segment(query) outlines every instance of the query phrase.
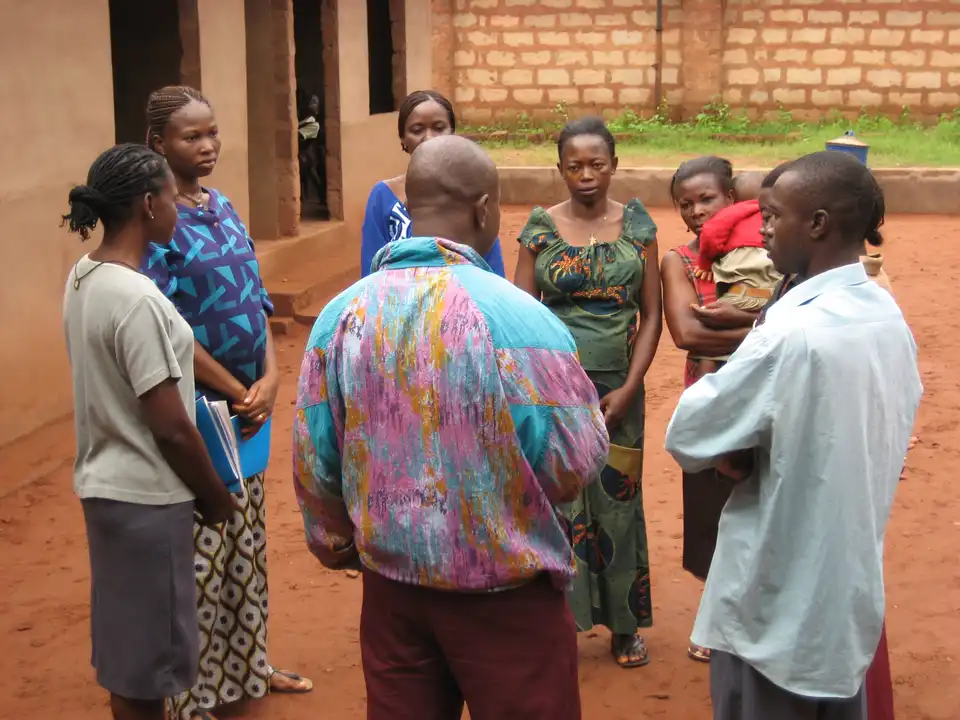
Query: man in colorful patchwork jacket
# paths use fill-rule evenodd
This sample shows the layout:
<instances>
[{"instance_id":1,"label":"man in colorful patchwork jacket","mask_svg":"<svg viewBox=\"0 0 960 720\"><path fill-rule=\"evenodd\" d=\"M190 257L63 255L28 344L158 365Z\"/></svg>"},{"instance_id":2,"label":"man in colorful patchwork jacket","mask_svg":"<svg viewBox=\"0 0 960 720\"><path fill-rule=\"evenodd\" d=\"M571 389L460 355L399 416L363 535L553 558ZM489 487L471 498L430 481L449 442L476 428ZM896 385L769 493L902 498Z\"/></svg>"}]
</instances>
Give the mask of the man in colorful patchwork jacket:
<instances>
[{"instance_id":1,"label":"man in colorful patchwork jacket","mask_svg":"<svg viewBox=\"0 0 960 720\"><path fill-rule=\"evenodd\" d=\"M327 568L362 567L364 584L360 639L370 719L459 718L465 701L474 720L511 717L558 720L580 719L575 626L564 595L575 569L568 531L554 507L575 498L587 480L600 472L608 453L608 438L594 387L580 366L571 335L546 307L491 272L482 259L500 231L499 187L495 165L478 146L465 139L446 135L423 144L413 155L405 184L415 237L386 245L374 260L375 271L328 303L313 328L302 367L295 423L295 485L303 513L309 548Z\"/></svg>"}]
</instances>

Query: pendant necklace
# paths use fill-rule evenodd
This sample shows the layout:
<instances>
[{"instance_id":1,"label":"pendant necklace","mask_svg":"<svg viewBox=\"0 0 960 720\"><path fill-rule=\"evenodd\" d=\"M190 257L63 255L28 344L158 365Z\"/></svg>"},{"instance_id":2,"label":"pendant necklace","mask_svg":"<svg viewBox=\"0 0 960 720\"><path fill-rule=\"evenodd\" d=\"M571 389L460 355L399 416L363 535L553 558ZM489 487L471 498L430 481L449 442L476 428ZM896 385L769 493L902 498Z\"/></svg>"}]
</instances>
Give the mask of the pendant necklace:
<instances>
[{"instance_id":1,"label":"pendant necklace","mask_svg":"<svg viewBox=\"0 0 960 720\"><path fill-rule=\"evenodd\" d=\"M82 275L78 275L78 262L73 269L74 279L73 286L75 290L79 290L81 281L105 264L113 264L122 266L132 270L135 272L140 272L137 269L122 261L109 260L105 261L100 261L92 268Z\"/></svg>"},{"instance_id":2,"label":"pendant necklace","mask_svg":"<svg viewBox=\"0 0 960 720\"><path fill-rule=\"evenodd\" d=\"M202 188L197 195L193 195L186 193L182 192L178 192L177 196L182 198L188 201L193 204L198 208L203 207L203 191Z\"/></svg>"},{"instance_id":3,"label":"pendant necklace","mask_svg":"<svg viewBox=\"0 0 960 720\"><path fill-rule=\"evenodd\" d=\"M590 233L589 244L592 246L597 245L598 241L594 233ZM604 225L607 218L607 213L601 219L599 223L601 227Z\"/></svg>"}]
</instances>

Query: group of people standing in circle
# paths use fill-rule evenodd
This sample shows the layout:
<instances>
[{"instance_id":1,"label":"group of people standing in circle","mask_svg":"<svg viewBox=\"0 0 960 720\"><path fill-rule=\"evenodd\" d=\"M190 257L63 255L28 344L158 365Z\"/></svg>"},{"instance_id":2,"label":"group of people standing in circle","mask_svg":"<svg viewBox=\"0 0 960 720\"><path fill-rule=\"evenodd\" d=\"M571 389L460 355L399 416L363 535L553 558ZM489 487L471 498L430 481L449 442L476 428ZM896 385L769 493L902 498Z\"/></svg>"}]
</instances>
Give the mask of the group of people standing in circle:
<instances>
[{"instance_id":1,"label":"group of people standing in circle","mask_svg":"<svg viewBox=\"0 0 960 720\"><path fill-rule=\"evenodd\" d=\"M455 134L456 120L451 102L432 90L410 94L399 111L398 138L412 160L407 174L378 183L371 192L362 229L360 283L329 304L309 340L296 408L294 472L310 546L325 565L364 571L364 605L361 636L370 718L457 718L465 699L473 717L580 718L575 652L563 629L609 628L611 659L625 669L649 664L650 652L638 631L653 624L649 550L643 503L644 383L665 323L676 345L688 353L685 388L724 363L700 364L695 358L728 357L757 325L758 314L718 301L717 284L696 270L703 225L740 198L730 162L710 156L680 166L669 191L693 239L660 257L655 223L638 198L621 205L608 196L618 161L613 137L599 117L570 121L558 136L558 168L571 196L557 206L534 209L520 235L515 279L480 289L475 270L505 275L499 236L499 192L489 159L463 141L424 142ZM249 435L273 416L280 379L268 319L274 309L259 274L253 242L226 196L200 183L215 167L221 143L210 102L190 87L167 87L150 96L146 145L117 145L94 162L86 184L73 189L65 222L85 239L101 223L104 241L73 269L65 290L64 319L74 381L78 451L74 485L84 509L91 555L93 663L117 718L210 720L217 707L280 692L309 693L312 681L268 663L265 492L263 475L246 478L241 493L229 494L215 473L193 424L195 394L229 402ZM430 326L454 346L476 321L493 360L473 377L465 364L430 397L436 406L451 389L487 398L482 415L517 424L515 448L477 451L493 475L503 474L507 495L514 462L541 485L544 498L521 503L437 498L443 483L403 496L449 517L452 560L438 558L429 537L406 555L399 551L394 520L410 508L385 502L392 489L366 487L402 462L373 447L382 430L356 413L340 418L336 408L380 403L384 419L399 411L390 390L333 365L363 355L364 372L374 372L363 330L375 315L350 314L367 299L381 312L444 314L449 306L428 306L417 285L449 272L456 276L473 320ZM742 681L743 707L732 708L729 651L713 691L717 718L810 717L892 719L892 693L884 638L867 682L868 716L830 690L808 703L794 692L794 706L759 680ZM738 464L683 462L684 568L703 581L709 577L724 506L747 484ZM544 511L464 552L458 521L506 523L542 503ZM518 360L517 315L510 303L541 320L540 359ZM444 613L489 621L489 648ZM393 353L382 375L400 384L414 354ZM844 192L871 179L826 162ZM440 456L450 470L460 461L425 440L424 469ZM510 408L490 400L489 373L500 374ZM794 269L769 296L771 305L806 277ZM497 642L528 667L496 668ZM482 658L485 668L458 666L449 648ZM881 215L852 222L878 242ZM712 649L690 641L689 657L710 664ZM556 646L534 650L516 623ZM518 614L509 632L482 613ZM436 423L442 411L422 400L416 411ZM763 179L768 194L780 176L814 172L800 167ZM511 391L505 376L527 369ZM392 515L378 531L377 508ZM872 212L851 200L850 215ZM420 614L433 625L411 629ZM440 526L421 522L427 536Z\"/></svg>"}]
</instances>

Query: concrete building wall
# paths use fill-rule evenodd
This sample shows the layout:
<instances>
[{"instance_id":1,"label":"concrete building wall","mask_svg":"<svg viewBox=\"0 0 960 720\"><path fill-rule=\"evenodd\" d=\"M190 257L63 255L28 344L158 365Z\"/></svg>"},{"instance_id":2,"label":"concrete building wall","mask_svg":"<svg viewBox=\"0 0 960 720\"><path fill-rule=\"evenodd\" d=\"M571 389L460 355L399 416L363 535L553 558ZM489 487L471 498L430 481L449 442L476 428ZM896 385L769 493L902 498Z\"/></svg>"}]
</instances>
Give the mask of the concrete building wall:
<instances>
[{"instance_id":1,"label":"concrete building wall","mask_svg":"<svg viewBox=\"0 0 960 720\"><path fill-rule=\"evenodd\" d=\"M662 73L663 96L677 114L690 115L712 99L774 113L781 106L812 117L833 109L856 113L863 108L894 114L906 105L918 115L934 115L960 106L960 8L954 0L919 0L898 4L889 0L808 0L793 2L766 0L663 0ZM550 117L561 102L571 112L621 113L625 108L649 112L654 111L657 55L656 0L433 0L434 84L443 91L453 90L459 113L472 124L514 120L519 115Z\"/></svg>"},{"instance_id":2,"label":"concrete building wall","mask_svg":"<svg viewBox=\"0 0 960 720\"><path fill-rule=\"evenodd\" d=\"M15 0L0 0L0 67L0 105L6 109L0 122L0 239L6 271L0 287L0 304L6 309L0 327L0 393L5 411L0 415L0 445L70 411L72 394L60 316L65 280L74 262L86 250L78 239L58 227L72 185L83 183L92 160L114 142L113 92L108 0L46 0L42 13L33 4Z\"/></svg>"},{"instance_id":3,"label":"concrete building wall","mask_svg":"<svg viewBox=\"0 0 960 720\"><path fill-rule=\"evenodd\" d=\"M71 186L84 182L91 161L114 143L115 131L109 0L45 0L43 12L20 0L0 0L0 62L5 70L0 85L0 103L15 110L0 117L0 215L4 230L0 242L9 271L0 287L0 300L8 311L0 327L0 387L5 411L0 419L0 446L70 412L72 406L69 367L64 347L61 308L65 279L79 256L95 247L96 237L87 247L58 227ZM289 0L177 0L182 47L181 81L199 86L215 107L224 142L220 165L209 183L227 193L243 218L249 220L252 209L271 203L276 207L266 220L267 238L297 232L299 206L296 161L296 117L293 105L293 42ZM344 219L358 242L367 195L376 181L402 173L407 163L396 134L397 112L369 115L366 3L352 0L316 0L323 5L323 50L327 90L328 171L333 215ZM426 88L432 80L431 0L393 0L404 16L395 23L405 77L396 79L396 87ZM250 178L250 157L272 159L275 175ZM248 40L253 58L264 58L264 73L247 75ZM248 80L254 96L248 104ZM254 225L255 237L265 237ZM250 112L250 105L267 113Z\"/></svg>"},{"instance_id":4,"label":"concrete building wall","mask_svg":"<svg viewBox=\"0 0 960 720\"><path fill-rule=\"evenodd\" d=\"M213 104L223 143L220 159L216 171L208 183L228 196L242 219L249 218L250 201L248 163L247 89L246 64L246 30L244 0L197 0L199 25L201 85L203 93Z\"/></svg>"},{"instance_id":5,"label":"concrete building wall","mask_svg":"<svg viewBox=\"0 0 960 720\"><path fill-rule=\"evenodd\" d=\"M296 162L294 49L293 15L291 2L275 3L266 0L245 0L246 26L257 31L248 32L246 48L248 115L248 175L255 180L249 186L250 213L245 216L250 234L259 240L295 235L298 229L301 206L300 201L299 173Z\"/></svg>"},{"instance_id":6,"label":"concrete building wall","mask_svg":"<svg viewBox=\"0 0 960 720\"><path fill-rule=\"evenodd\" d=\"M336 9L339 56L340 160L342 176L343 217L359 241L359 232L369 191L377 181L401 174L406 167L407 157L401 150L397 130L397 112L369 115L369 101L366 2L340 1ZM408 90L428 88L432 80L432 52L427 41L431 33L431 0L405 0L406 69Z\"/></svg>"}]
</instances>

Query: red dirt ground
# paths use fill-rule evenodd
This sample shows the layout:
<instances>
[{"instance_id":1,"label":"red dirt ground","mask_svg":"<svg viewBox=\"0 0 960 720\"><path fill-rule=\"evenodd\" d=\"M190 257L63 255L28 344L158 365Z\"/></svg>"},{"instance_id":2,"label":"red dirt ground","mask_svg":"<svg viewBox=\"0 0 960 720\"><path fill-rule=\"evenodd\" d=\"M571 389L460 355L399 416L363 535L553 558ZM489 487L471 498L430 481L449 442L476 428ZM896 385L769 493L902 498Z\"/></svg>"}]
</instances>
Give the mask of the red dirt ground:
<instances>
[{"instance_id":1,"label":"red dirt ground","mask_svg":"<svg viewBox=\"0 0 960 720\"><path fill-rule=\"evenodd\" d=\"M888 626L899 718L909 720L960 718L960 671L954 663L960 634L960 584L956 551L960 533L960 491L947 472L952 461L960 463L960 372L946 368L960 356L957 312L952 304L960 251L954 232L958 221L941 217L895 217L888 224L887 268L898 297L917 337L926 392L917 430L922 442L910 454L907 477L898 495L887 541ZM72 426L63 421L26 440L0 450L0 541L6 550L0 559L0 694L0 718L61 718L91 720L107 717L106 696L94 683L89 661L88 566L80 507L71 491ZM278 342L285 379L277 411L274 457L268 477L271 607L270 655L274 663L312 676L317 690L305 697L275 696L249 709L249 717L294 720L321 718L351 720L364 717L364 687L357 640L361 582L321 568L306 549L290 479L289 434L298 365L307 330L300 329ZM610 661L606 631L581 637L581 681L584 715L589 720L709 718L708 668L689 661L684 653L700 593L699 583L681 570L681 513L679 471L662 450L663 433L681 388L682 357L666 334L647 381L648 433L644 483L653 572L655 625L646 635L653 660L646 668L623 672ZM662 249L686 240L680 221L669 211L657 211ZM502 237L515 238L527 211L512 207L505 212ZM516 255L515 242L504 245L511 274Z\"/></svg>"}]
</instances>

